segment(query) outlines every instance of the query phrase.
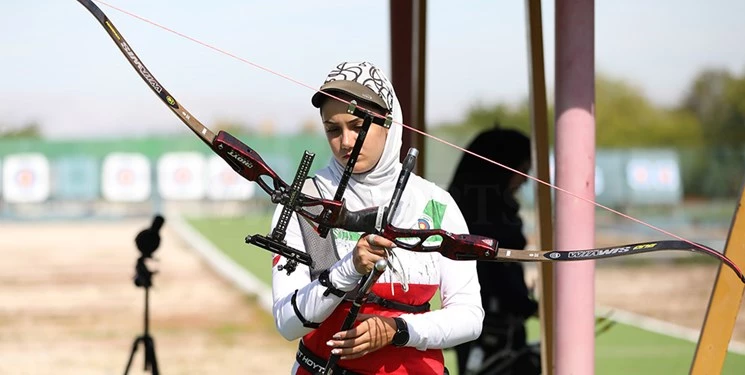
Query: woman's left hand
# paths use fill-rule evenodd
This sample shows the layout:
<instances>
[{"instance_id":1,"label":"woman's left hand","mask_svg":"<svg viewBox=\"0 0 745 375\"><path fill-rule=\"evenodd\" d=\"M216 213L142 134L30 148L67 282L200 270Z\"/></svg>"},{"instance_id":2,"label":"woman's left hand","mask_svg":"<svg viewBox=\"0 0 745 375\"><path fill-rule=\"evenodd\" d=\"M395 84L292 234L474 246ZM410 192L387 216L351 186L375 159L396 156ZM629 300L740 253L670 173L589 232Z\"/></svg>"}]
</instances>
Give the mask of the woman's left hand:
<instances>
[{"instance_id":1,"label":"woman's left hand","mask_svg":"<svg viewBox=\"0 0 745 375\"><path fill-rule=\"evenodd\" d=\"M332 354L338 354L342 360L358 358L375 351L391 343L396 330L396 325L393 318L369 314L360 314L356 319L362 323L349 330L336 333L327 343L332 348Z\"/></svg>"}]
</instances>

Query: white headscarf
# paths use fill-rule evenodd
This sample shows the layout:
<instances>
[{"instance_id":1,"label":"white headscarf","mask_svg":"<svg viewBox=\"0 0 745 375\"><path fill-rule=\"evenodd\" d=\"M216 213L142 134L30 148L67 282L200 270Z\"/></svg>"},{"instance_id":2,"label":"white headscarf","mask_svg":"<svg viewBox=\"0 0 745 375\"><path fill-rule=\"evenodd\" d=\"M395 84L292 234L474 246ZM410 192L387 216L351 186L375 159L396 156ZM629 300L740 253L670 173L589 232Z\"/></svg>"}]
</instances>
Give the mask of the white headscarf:
<instances>
[{"instance_id":1,"label":"white headscarf","mask_svg":"<svg viewBox=\"0 0 745 375\"><path fill-rule=\"evenodd\" d=\"M399 124L403 122L401 107L392 85L382 71L369 62L343 62L331 71L324 83L334 80L342 80L355 81L371 89L387 103L392 110L393 122L388 132L383 152L379 161L370 171L363 173L353 173L343 196L348 209L355 210L376 206L384 206L389 202L401 167L400 158L400 150L402 146L402 128ZM335 194L345 167L332 157L327 167L320 170L316 173L316 179L320 186L324 197L331 198ZM370 126L380 126L374 123Z\"/></svg>"}]
</instances>

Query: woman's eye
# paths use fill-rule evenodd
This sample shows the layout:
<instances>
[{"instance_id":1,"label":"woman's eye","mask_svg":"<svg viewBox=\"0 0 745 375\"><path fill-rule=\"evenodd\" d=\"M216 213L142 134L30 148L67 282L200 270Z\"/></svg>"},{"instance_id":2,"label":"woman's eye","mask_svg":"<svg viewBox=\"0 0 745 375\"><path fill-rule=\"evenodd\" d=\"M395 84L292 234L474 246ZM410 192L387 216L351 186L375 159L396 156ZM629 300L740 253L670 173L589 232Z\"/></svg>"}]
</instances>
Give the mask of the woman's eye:
<instances>
[{"instance_id":1,"label":"woman's eye","mask_svg":"<svg viewBox=\"0 0 745 375\"><path fill-rule=\"evenodd\" d=\"M326 133L334 133L339 131L339 128L327 128L326 131Z\"/></svg>"}]
</instances>

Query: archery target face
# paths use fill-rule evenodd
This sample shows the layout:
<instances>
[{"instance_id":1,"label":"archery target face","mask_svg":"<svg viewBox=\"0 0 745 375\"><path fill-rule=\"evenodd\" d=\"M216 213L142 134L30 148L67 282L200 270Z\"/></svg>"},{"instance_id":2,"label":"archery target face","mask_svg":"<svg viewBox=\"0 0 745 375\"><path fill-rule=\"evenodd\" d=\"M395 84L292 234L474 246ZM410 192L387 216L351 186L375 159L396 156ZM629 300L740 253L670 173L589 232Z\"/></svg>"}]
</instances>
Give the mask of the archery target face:
<instances>
[{"instance_id":1,"label":"archery target face","mask_svg":"<svg viewBox=\"0 0 745 375\"><path fill-rule=\"evenodd\" d=\"M206 189L205 178L206 163L205 158L202 154L194 152L178 152L174 153L167 153L160 157L157 167L158 187L158 192L163 199L170 200L198 200L204 198Z\"/></svg>"},{"instance_id":2,"label":"archery target face","mask_svg":"<svg viewBox=\"0 0 745 375\"><path fill-rule=\"evenodd\" d=\"M255 183L246 180L238 174L221 158L213 155L208 159L207 166L207 196L213 200L247 200L252 198L254 194Z\"/></svg>"},{"instance_id":3,"label":"archery target face","mask_svg":"<svg viewBox=\"0 0 745 375\"><path fill-rule=\"evenodd\" d=\"M49 162L45 156L41 154L18 154L6 156L2 173L3 188L5 199L11 203L31 203L42 202L48 199L51 191L50 182L50 169Z\"/></svg>"},{"instance_id":4,"label":"archery target face","mask_svg":"<svg viewBox=\"0 0 745 375\"><path fill-rule=\"evenodd\" d=\"M151 180L150 175L151 171L150 162L144 155L132 153L113 153L106 156L103 163L102 184L102 194L106 200L117 202L141 202L146 200L150 197L151 191Z\"/></svg>"},{"instance_id":5,"label":"archery target face","mask_svg":"<svg viewBox=\"0 0 745 375\"><path fill-rule=\"evenodd\" d=\"M631 189L641 191L663 191L672 192L678 190L680 185L680 173L677 162L673 160L667 159L656 160L652 159L631 159L627 166L627 180Z\"/></svg>"}]
</instances>

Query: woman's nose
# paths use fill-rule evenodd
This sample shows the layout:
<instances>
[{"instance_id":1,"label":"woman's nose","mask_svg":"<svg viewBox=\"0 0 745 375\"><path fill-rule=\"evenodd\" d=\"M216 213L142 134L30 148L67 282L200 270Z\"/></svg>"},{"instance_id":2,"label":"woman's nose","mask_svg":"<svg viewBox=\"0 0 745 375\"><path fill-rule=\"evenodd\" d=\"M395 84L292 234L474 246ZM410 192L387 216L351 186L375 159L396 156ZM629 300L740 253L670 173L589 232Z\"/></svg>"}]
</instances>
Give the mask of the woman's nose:
<instances>
[{"instance_id":1,"label":"woman's nose","mask_svg":"<svg viewBox=\"0 0 745 375\"><path fill-rule=\"evenodd\" d=\"M342 130L341 147L344 149L352 149L354 146L357 137L357 133L353 131L346 129Z\"/></svg>"}]
</instances>

